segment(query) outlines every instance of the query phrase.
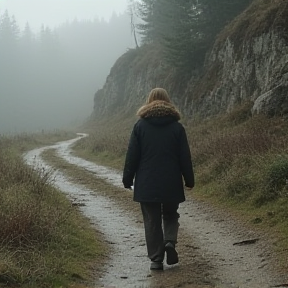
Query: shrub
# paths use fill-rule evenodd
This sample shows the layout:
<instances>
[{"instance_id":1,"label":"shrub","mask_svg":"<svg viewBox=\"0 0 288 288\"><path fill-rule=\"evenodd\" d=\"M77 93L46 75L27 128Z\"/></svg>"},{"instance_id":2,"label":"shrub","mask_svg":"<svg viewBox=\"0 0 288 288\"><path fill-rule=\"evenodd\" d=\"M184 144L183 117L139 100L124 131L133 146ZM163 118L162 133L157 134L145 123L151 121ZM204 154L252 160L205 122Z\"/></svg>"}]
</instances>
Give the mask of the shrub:
<instances>
[{"instance_id":1,"label":"shrub","mask_svg":"<svg viewBox=\"0 0 288 288\"><path fill-rule=\"evenodd\" d=\"M26 166L19 160L15 160L10 161L10 165L6 163L6 170L1 169L0 178L0 187L1 191L0 198L0 243L15 247L19 247L35 243L39 243L48 241L55 231L61 222L65 220L69 211L69 207L59 209L60 205L64 205L57 196L57 192L49 185L51 184L50 173L44 171L36 172ZM0 162L3 158L0 157ZM15 161L14 166L12 161Z\"/></svg>"},{"instance_id":2,"label":"shrub","mask_svg":"<svg viewBox=\"0 0 288 288\"><path fill-rule=\"evenodd\" d=\"M242 201L246 201L252 193L255 188L255 182L246 174L234 174L233 176L228 179L230 180L226 180L225 187L226 193L228 197L236 199L238 202L238 200Z\"/></svg>"},{"instance_id":3,"label":"shrub","mask_svg":"<svg viewBox=\"0 0 288 288\"><path fill-rule=\"evenodd\" d=\"M288 190L288 156L284 155L278 155L274 161L269 165L267 166L265 174L262 183L262 188L259 194L255 200L255 204L260 206L270 201L275 200L280 197L286 197Z\"/></svg>"}]
</instances>

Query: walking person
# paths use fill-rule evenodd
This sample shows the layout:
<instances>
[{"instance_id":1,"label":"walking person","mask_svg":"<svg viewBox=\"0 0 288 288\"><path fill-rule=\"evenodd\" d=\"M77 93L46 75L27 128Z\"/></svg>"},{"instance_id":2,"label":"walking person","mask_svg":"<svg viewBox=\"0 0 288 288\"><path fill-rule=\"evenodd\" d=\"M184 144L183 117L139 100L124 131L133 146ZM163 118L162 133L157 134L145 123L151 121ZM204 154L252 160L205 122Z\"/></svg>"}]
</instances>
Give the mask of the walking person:
<instances>
[{"instance_id":1,"label":"walking person","mask_svg":"<svg viewBox=\"0 0 288 288\"><path fill-rule=\"evenodd\" d=\"M126 157L122 180L125 188L130 189L134 185L134 193L133 200L140 203L144 224L146 244L149 257L151 261L150 270L163 270L163 262L166 251L166 261L169 266L178 263L178 255L176 247L179 224L178 220L179 216L178 210L180 202L185 202L184 185L192 190L194 183L194 175L192 166L191 155L184 127L178 122L180 119L180 114L170 100L167 91L162 88L154 88L149 95L146 104L139 109L137 114L140 118L134 126L130 139Z\"/></svg>"}]
</instances>

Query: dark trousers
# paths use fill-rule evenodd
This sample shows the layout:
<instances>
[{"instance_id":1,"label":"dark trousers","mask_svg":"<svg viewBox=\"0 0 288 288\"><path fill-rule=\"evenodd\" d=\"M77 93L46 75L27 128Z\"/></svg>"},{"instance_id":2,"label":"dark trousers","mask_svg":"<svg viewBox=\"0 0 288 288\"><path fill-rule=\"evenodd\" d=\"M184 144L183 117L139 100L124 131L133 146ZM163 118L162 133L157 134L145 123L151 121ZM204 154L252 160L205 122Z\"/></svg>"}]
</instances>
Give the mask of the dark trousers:
<instances>
[{"instance_id":1,"label":"dark trousers","mask_svg":"<svg viewBox=\"0 0 288 288\"><path fill-rule=\"evenodd\" d=\"M178 220L179 214L177 211L180 203L167 203L145 202L140 202L144 222L145 234L148 256L152 261L157 261L162 262L164 258L164 254L165 252L164 247L167 242L177 243L177 239L179 224Z\"/></svg>"}]
</instances>

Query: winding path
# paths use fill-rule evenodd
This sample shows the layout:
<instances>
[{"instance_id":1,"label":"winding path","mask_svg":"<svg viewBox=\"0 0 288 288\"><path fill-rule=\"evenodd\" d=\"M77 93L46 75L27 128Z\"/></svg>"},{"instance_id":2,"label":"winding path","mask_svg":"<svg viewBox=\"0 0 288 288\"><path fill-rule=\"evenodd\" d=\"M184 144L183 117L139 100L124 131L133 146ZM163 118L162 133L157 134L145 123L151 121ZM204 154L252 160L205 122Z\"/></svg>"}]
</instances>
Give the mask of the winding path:
<instances>
[{"instance_id":1,"label":"winding path","mask_svg":"<svg viewBox=\"0 0 288 288\"><path fill-rule=\"evenodd\" d=\"M183 239L180 239L183 252L180 256L185 262L193 261L185 251L185 247L192 247L212 268L208 271L202 271L203 275L207 275L207 285L211 286L211 278L216 287L242 287L252 288L285 287L278 284L288 282L286 275L273 275L272 270L272 261L263 238L252 231L248 231L223 215L204 204L189 198L186 202L182 203L179 210L181 215L180 222ZM56 170L53 175L57 187L79 203L86 203L78 208L105 234L106 238L113 247L113 252L102 278L95 281L95 287L159 287L159 283L155 286L153 274L149 270L149 262L146 257L146 251L143 228L138 222L129 209L122 209L110 199L87 189L82 185L77 185L69 182L65 175ZM79 133L77 138L67 141L57 143L53 145L30 151L24 156L27 163L37 168L53 169L41 159L41 154L44 150L53 148L57 150L58 155L70 163L81 167L112 184L118 187L122 187L121 176L120 172L96 164L71 155L71 148L74 143L83 137L88 135ZM167 269L167 274L161 278L177 277L177 266L173 273L173 268ZM233 245L246 239L258 239L252 245ZM181 287L196 287L189 285L190 281L186 281ZM170 286L168 281L160 287L179 287L181 286Z\"/></svg>"}]
</instances>

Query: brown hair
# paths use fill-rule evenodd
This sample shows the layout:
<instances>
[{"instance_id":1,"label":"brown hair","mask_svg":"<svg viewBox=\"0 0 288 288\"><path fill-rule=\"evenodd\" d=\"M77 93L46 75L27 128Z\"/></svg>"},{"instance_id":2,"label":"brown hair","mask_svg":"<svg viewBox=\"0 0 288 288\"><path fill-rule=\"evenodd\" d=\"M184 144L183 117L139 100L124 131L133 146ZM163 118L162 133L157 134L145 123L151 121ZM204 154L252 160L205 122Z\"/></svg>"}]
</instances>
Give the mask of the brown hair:
<instances>
[{"instance_id":1,"label":"brown hair","mask_svg":"<svg viewBox=\"0 0 288 288\"><path fill-rule=\"evenodd\" d=\"M166 90L162 88L155 88L150 91L152 92L150 92L146 102L148 104L156 100L161 100L166 102L171 103L171 101L168 94Z\"/></svg>"}]
</instances>

